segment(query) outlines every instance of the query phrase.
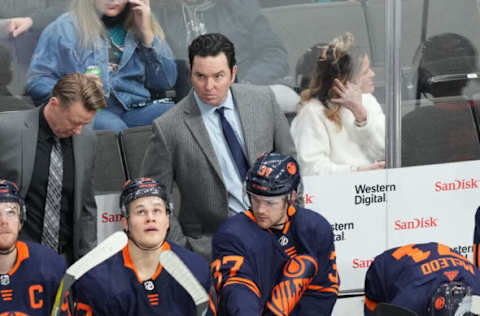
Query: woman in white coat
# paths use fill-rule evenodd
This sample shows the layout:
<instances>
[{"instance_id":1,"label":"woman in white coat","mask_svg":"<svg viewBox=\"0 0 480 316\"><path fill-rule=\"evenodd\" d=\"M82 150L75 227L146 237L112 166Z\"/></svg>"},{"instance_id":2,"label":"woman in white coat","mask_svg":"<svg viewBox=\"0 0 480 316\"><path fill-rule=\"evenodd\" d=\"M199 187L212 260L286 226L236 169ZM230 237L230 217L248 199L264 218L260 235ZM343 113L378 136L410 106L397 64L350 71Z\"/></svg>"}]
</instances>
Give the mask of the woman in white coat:
<instances>
[{"instance_id":1,"label":"woman in white coat","mask_svg":"<svg viewBox=\"0 0 480 316\"><path fill-rule=\"evenodd\" d=\"M373 82L375 74L371 68L368 55L358 47L353 46L353 34L346 33L342 36L336 38L323 49L317 60L309 88L303 91L299 113L292 122L291 131L297 150L299 163L304 176L312 175L342 173L379 169L385 167L385 116L373 93L375 88Z\"/></svg>"}]
</instances>

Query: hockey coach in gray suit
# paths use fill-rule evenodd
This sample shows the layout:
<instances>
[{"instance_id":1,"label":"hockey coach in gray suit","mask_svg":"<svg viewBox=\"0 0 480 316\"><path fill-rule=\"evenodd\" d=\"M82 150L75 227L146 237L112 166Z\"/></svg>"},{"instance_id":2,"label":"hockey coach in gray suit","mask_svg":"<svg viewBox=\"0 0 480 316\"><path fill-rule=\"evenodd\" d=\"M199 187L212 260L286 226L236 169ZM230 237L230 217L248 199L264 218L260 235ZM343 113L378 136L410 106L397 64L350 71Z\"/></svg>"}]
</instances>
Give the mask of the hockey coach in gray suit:
<instances>
[{"instance_id":1,"label":"hockey coach in gray suit","mask_svg":"<svg viewBox=\"0 0 480 316\"><path fill-rule=\"evenodd\" d=\"M77 72L60 78L54 88L47 104L33 110L5 112L0 113L0 173L1 177L17 183L24 198L28 212L21 232L20 239L39 242L53 249L64 256L69 264L96 246L97 236L97 212L93 189L96 137L91 129L82 128L92 121L97 109L105 108L105 101L102 89L95 80Z\"/></svg>"},{"instance_id":2,"label":"hockey coach in gray suit","mask_svg":"<svg viewBox=\"0 0 480 316\"><path fill-rule=\"evenodd\" d=\"M222 221L229 216L245 211L247 207L243 195L243 183L246 172L260 154L273 151L288 155L296 156L294 145L289 132L288 122L279 108L272 91L268 87L234 84L237 71L234 47L231 41L222 34L212 33L199 36L189 45L189 58L193 90L172 109L153 123L153 134L144 158L142 175L156 178L171 191L175 182L178 186L181 197L181 207L177 215L183 233L178 231L169 235L169 239L188 246L208 259L211 255L211 238Z\"/></svg>"}]
</instances>

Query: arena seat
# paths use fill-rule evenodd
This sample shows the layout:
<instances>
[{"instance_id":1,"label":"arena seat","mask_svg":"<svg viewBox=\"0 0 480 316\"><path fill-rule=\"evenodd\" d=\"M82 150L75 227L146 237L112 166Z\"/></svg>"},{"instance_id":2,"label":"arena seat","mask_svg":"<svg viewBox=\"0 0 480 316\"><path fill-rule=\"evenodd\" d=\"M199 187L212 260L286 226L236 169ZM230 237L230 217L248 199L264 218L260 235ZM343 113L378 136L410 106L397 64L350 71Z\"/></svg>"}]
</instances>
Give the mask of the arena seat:
<instances>
[{"instance_id":1,"label":"arena seat","mask_svg":"<svg viewBox=\"0 0 480 316\"><path fill-rule=\"evenodd\" d=\"M465 100L461 97L450 97L446 98L437 98L432 100L433 104L441 102L450 104L449 108L444 108L434 105L418 107L414 110L405 115L402 119L402 166L410 166L452 162L459 161L476 160L480 159L480 146L479 137L474 115L474 108L466 104Z\"/></svg>"},{"instance_id":2,"label":"arena seat","mask_svg":"<svg viewBox=\"0 0 480 316\"><path fill-rule=\"evenodd\" d=\"M120 191L121 187L126 180L126 176L119 144L117 136L114 131L104 130L106 131L96 131L97 144L96 147L95 174L95 178L94 182L95 186L95 194L97 195Z\"/></svg>"},{"instance_id":3,"label":"arena seat","mask_svg":"<svg viewBox=\"0 0 480 316\"><path fill-rule=\"evenodd\" d=\"M123 155L126 172L128 178L136 178L142 176L149 176L140 173L144 155L148 146L150 138L152 134L152 126L142 126L127 129L120 132L119 138ZM177 186L174 184L171 200L174 204L175 215L178 215L178 211L180 208L181 200L180 193Z\"/></svg>"},{"instance_id":4,"label":"arena seat","mask_svg":"<svg viewBox=\"0 0 480 316\"><path fill-rule=\"evenodd\" d=\"M34 107L33 103L29 97L22 97L4 96L0 96L0 112L24 110L33 109Z\"/></svg>"},{"instance_id":5,"label":"arena seat","mask_svg":"<svg viewBox=\"0 0 480 316\"><path fill-rule=\"evenodd\" d=\"M141 176L140 171L143 160L144 155L148 145L148 143L152 134L152 128L149 124L149 126L145 126L130 128L124 130L120 132L119 136L121 147L124 159L127 178L135 178Z\"/></svg>"}]
</instances>

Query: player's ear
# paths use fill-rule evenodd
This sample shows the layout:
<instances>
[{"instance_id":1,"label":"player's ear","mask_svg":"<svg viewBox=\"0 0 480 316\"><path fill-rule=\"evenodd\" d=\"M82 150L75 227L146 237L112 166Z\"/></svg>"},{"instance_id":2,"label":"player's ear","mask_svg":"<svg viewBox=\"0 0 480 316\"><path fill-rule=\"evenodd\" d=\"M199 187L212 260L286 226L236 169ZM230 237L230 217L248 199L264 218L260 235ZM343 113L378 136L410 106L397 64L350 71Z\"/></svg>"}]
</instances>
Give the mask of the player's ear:
<instances>
[{"instance_id":1,"label":"player's ear","mask_svg":"<svg viewBox=\"0 0 480 316\"><path fill-rule=\"evenodd\" d=\"M128 233L128 221L126 217L122 217L121 220L123 231L126 233Z\"/></svg>"}]
</instances>

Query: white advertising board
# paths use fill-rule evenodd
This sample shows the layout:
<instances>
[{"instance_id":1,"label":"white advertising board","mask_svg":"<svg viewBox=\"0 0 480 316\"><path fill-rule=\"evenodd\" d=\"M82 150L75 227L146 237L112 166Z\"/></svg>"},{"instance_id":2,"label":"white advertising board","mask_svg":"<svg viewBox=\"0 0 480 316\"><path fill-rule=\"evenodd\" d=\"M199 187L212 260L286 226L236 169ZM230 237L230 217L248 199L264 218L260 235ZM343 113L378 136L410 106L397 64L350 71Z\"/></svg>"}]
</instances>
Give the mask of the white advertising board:
<instances>
[{"instance_id":1,"label":"white advertising board","mask_svg":"<svg viewBox=\"0 0 480 316\"><path fill-rule=\"evenodd\" d=\"M331 224L336 239L337 263L341 280L341 293L358 292L363 288L365 274L370 263L376 255L389 248L405 244L435 241L451 246L461 254L472 260L472 246L475 211L480 204L480 161L467 162L384 170L340 175L304 177L306 207L323 214Z\"/></svg>"},{"instance_id":2,"label":"white advertising board","mask_svg":"<svg viewBox=\"0 0 480 316\"><path fill-rule=\"evenodd\" d=\"M119 205L119 199L120 193L111 193L113 194L98 195L96 196L97 210L97 238L98 242L103 241L107 237L114 232L122 229L121 220L121 213Z\"/></svg>"}]
</instances>

